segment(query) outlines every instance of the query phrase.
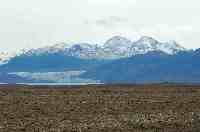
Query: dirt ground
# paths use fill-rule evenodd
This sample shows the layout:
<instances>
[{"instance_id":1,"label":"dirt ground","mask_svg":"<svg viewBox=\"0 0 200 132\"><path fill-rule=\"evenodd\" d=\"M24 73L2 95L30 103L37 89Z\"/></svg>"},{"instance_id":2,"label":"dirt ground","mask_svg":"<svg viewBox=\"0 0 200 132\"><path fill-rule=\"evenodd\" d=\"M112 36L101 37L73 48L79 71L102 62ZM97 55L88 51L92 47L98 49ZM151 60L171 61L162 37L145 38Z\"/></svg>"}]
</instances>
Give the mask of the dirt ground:
<instances>
[{"instance_id":1,"label":"dirt ground","mask_svg":"<svg viewBox=\"0 0 200 132\"><path fill-rule=\"evenodd\" d=\"M107 86L39 86L21 86L23 85L10 86L2 85L0 88L0 132L200 132L200 86L151 85L135 86L128 85L126 86L119 85Z\"/></svg>"}]
</instances>

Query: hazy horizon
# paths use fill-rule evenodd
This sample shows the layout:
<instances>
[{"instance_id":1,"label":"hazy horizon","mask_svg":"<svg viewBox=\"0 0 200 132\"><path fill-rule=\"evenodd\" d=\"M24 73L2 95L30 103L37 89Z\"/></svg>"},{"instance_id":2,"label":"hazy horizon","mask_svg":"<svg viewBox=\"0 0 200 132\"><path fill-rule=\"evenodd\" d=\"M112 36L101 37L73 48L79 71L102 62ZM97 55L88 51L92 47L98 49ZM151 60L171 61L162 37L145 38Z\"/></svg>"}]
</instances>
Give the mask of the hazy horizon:
<instances>
[{"instance_id":1,"label":"hazy horizon","mask_svg":"<svg viewBox=\"0 0 200 132\"><path fill-rule=\"evenodd\" d=\"M150 36L160 41L164 41L175 40L181 45L187 48L200 48L199 43L200 41L198 35L200 32L200 14L199 16L200 8L200 2L196 0L186 1L188 0L170 0L166 1L154 0L149 1L143 0L87 0L83 1L73 0L64 0L52 1L42 0L44 1L36 0L26 0L14 1L9 0L5 1L1 1L0 10L0 52L5 51L13 51L25 48L35 48L55 44L60 42L71 43L87 42L90 43L103 43L108 39L113 36L119 35L135 41L141 36Z\"/></svg>"}]
</instances>

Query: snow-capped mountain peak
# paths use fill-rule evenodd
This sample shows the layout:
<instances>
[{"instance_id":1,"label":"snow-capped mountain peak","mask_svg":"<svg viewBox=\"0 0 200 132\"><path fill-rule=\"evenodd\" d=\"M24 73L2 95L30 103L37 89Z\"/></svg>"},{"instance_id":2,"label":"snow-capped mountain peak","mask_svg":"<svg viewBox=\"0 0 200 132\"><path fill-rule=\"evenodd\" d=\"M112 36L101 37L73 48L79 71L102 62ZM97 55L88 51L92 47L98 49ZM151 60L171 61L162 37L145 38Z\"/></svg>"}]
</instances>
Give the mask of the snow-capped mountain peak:
<instances>
[{"instance_id":1,"label":"snow-capped mountain peak","mask_svg":"<svg viewBox=\"0 0 200 132\"><path fill-rule=\"evenodd\" d=\"M95 48L95 45L90 44L86 43L82 43L78 44L75 44L70 47L72 49L77 50L81 50L88 49L89 50Z\"/></svg>"},{"instance_id":2,"label":"snow-capped mountain peak","mask_svg":"<svg viewBox=\"0 0 200 132\"><path fill-rule=\"evenodd\" d=\"M72 45L65 43L58 43L52 46L48 46L37 48L26 50L24 50L21 54L27 55L29 56L34 55L49 54L55 53L62 52L71 47Z\"/></svg>"},{"instance_id":3,"label":"snow-capped mountain peak","mask_svg":"<svg viewBox=\"0 0 200 132\"><path fill-rule=\"evenodd\" d=\"M153 44L160 43L158 41L151 37L146 36L142 36L138 41L138 42L146 44Z\"/></svg>"},{"instance_id":4,"label":"snow-capped mountain peak","mask_svg":"<svg viewBox=\"0 0 200 132\"><path fill-rule=\"evenodd\" d=\"M177 43L176 41L172 40L171 40L167 42L168 45L174 48L177 48L181 50L185 50L187 49Z\"/></svg>"},{"instance_id":5,"label":"snow-capped mountain peak","mask_svg":"<svg viewBox=\"0 0 200 132\"><path fill-rule=\"evenodd\" d=\"M66 49L64 54L71 56L80 58L85 59L93 59L98 58L98 51L100 48L98 45L85 43L81 43L79 44L75 44L70 47L71 48Z\"/></svg>"},{"instance_id":6,"label":"snow-capped mountain peak","mask_svg":"<svg viewBox=\"0 0 200 132\"><path fill-rule=\"evenodd\" d=\"M139 54L145 54L149 52L156 51L160 51L169 54L175 54L180 51L187 51L186 49L178 44L174 41L164 42L160 42L155 39L151 37L145 36L142 37L138 40L134 42L124 37L119 36L115 36L107 40L103 45L103 46L95 44L83 43L71 44L63 43L59 43L52 46L47 46L45 47L28 50L26 50L19 54L17 55L21 55L21 54L30 56L34 55L51 54L57 53L62 54L66 56L70 56L79 58L84 59L117 59L129 57ZM7 62L4 60L8 60L7 54L3 53L5 54L0 54L0 62Z\"/></svg>"},{"instance_id":7,"label":"snow-capped mountain peak","mask_svg":"<svg viewBox=\"0 0 200 132\"><path fill-rule=\"evenodd\" d=\"M167 42L161 44L159 48L161 49L165 52L169 54L175 54L180 51L184 51L188 50L186 49L180 45L175 41L173 40L171 40Z\"/></svg>"},{"instance_id":8,"label":"snow-capped mountain peak","mask_svg":"<svg viewBox=\"0 0 200 132\"><path fill-rule=\"evenodd\" d=\"M115 36L105 42L104 47L112 47L110 48L117 47L129 47L132 43L130 40L124 37L119 36Z\"/></svg>"},{"instance_id":9,"label":"snow-capped mountain peak","mask_svg":"<svg viewBox=\"0 0 200 132\"><path fill-rule=\"evenodd\" d=\"M71 47L73 45L71 44L67 44L69 43L60 42L62 43L58 43L52 46L51 47L51 48L58 49L66 49Z\"/></svg>"},{"instance_id":10,"label":"snow-capped mountain peak","mask_svg":"<svg viewBox=\"0 0 200 132\"><path fill-rule=\"evenodd\" d=\"M12 53L11 51L11 53L7 52L1 52L0 55L0 65L7 63L12 57L16 56L16 53Z\"/></svg>"},{"instance_id":11,"label":"snow-capped mountain peak","mask_svg":"<svg viewBox=\"0 0 200 132\"><path fill-rule=\"evenodd\" d=\"M132 44L132 42L128 39L124 37L119 36L115 36L111 38L112 39L107 40L103 46L103 50L105 58L107 56L109 58L115 59L117 58L121 58L129 56L129 52L128 52Z\"/></svg>"},{"instance_id":12,"label":"snow-capped mountain peak","mask_svg":"<svg viewBox=\"0 0 200 132\"><path fill-rule=\"evenodd\" d=\"M131 52L134 54L144 54L148 52L155 51L161 51L168 54L174 54L180 51L182 51L186 50L185 48L176 43L176 41L162 42L160 42L156 40L151 37L144 36L142 37L137 41L135 43L134 41L131 49Z\"/></svg>"}]
</instances>

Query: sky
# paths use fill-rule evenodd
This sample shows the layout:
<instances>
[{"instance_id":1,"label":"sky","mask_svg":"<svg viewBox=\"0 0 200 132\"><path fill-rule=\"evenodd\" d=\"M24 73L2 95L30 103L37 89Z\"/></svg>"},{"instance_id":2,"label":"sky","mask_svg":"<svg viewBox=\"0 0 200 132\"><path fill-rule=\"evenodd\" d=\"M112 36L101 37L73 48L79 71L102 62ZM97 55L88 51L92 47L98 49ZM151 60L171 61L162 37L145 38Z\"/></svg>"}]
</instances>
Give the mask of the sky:
<instances>
[{"instance_id":1,"label":"sky","mask_svg":"<svg viewBox=\"0 0 200 132\"><path fill-rule=\"evenodd\" d=\"M116 35L120 35L128 38L132 40L136 40L141 36L150 36L160 41L174 40L186 48L200 48L200 41L199 37L200 33L200 0L0 0L0 51L9 52L16 51L16 50L41 47L56 44L61 42L72 43L76 43L83 42L103 44L109 38Z\"/></svg>"}]
</instances>

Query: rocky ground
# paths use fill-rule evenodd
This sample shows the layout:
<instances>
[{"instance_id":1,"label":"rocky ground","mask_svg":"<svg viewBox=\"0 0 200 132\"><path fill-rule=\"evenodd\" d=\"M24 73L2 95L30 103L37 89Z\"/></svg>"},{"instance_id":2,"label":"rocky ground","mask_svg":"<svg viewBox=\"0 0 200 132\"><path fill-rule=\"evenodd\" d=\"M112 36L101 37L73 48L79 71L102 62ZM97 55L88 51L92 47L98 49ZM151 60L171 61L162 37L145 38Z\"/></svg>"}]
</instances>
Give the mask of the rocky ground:
<instances>
[{"instance_id":1,"label":"rocky ground","mask_svg":"<svg viewBox=\"0 0 200 132\"><path fill-rule=\"evenodd\" d=\"M151 85L141 86L95 86L75 86L71 87L67 86L19 86L10 86L2 85L0 88L0 132L200 132L200 86Z\"/></svg>"}]
</instances>

